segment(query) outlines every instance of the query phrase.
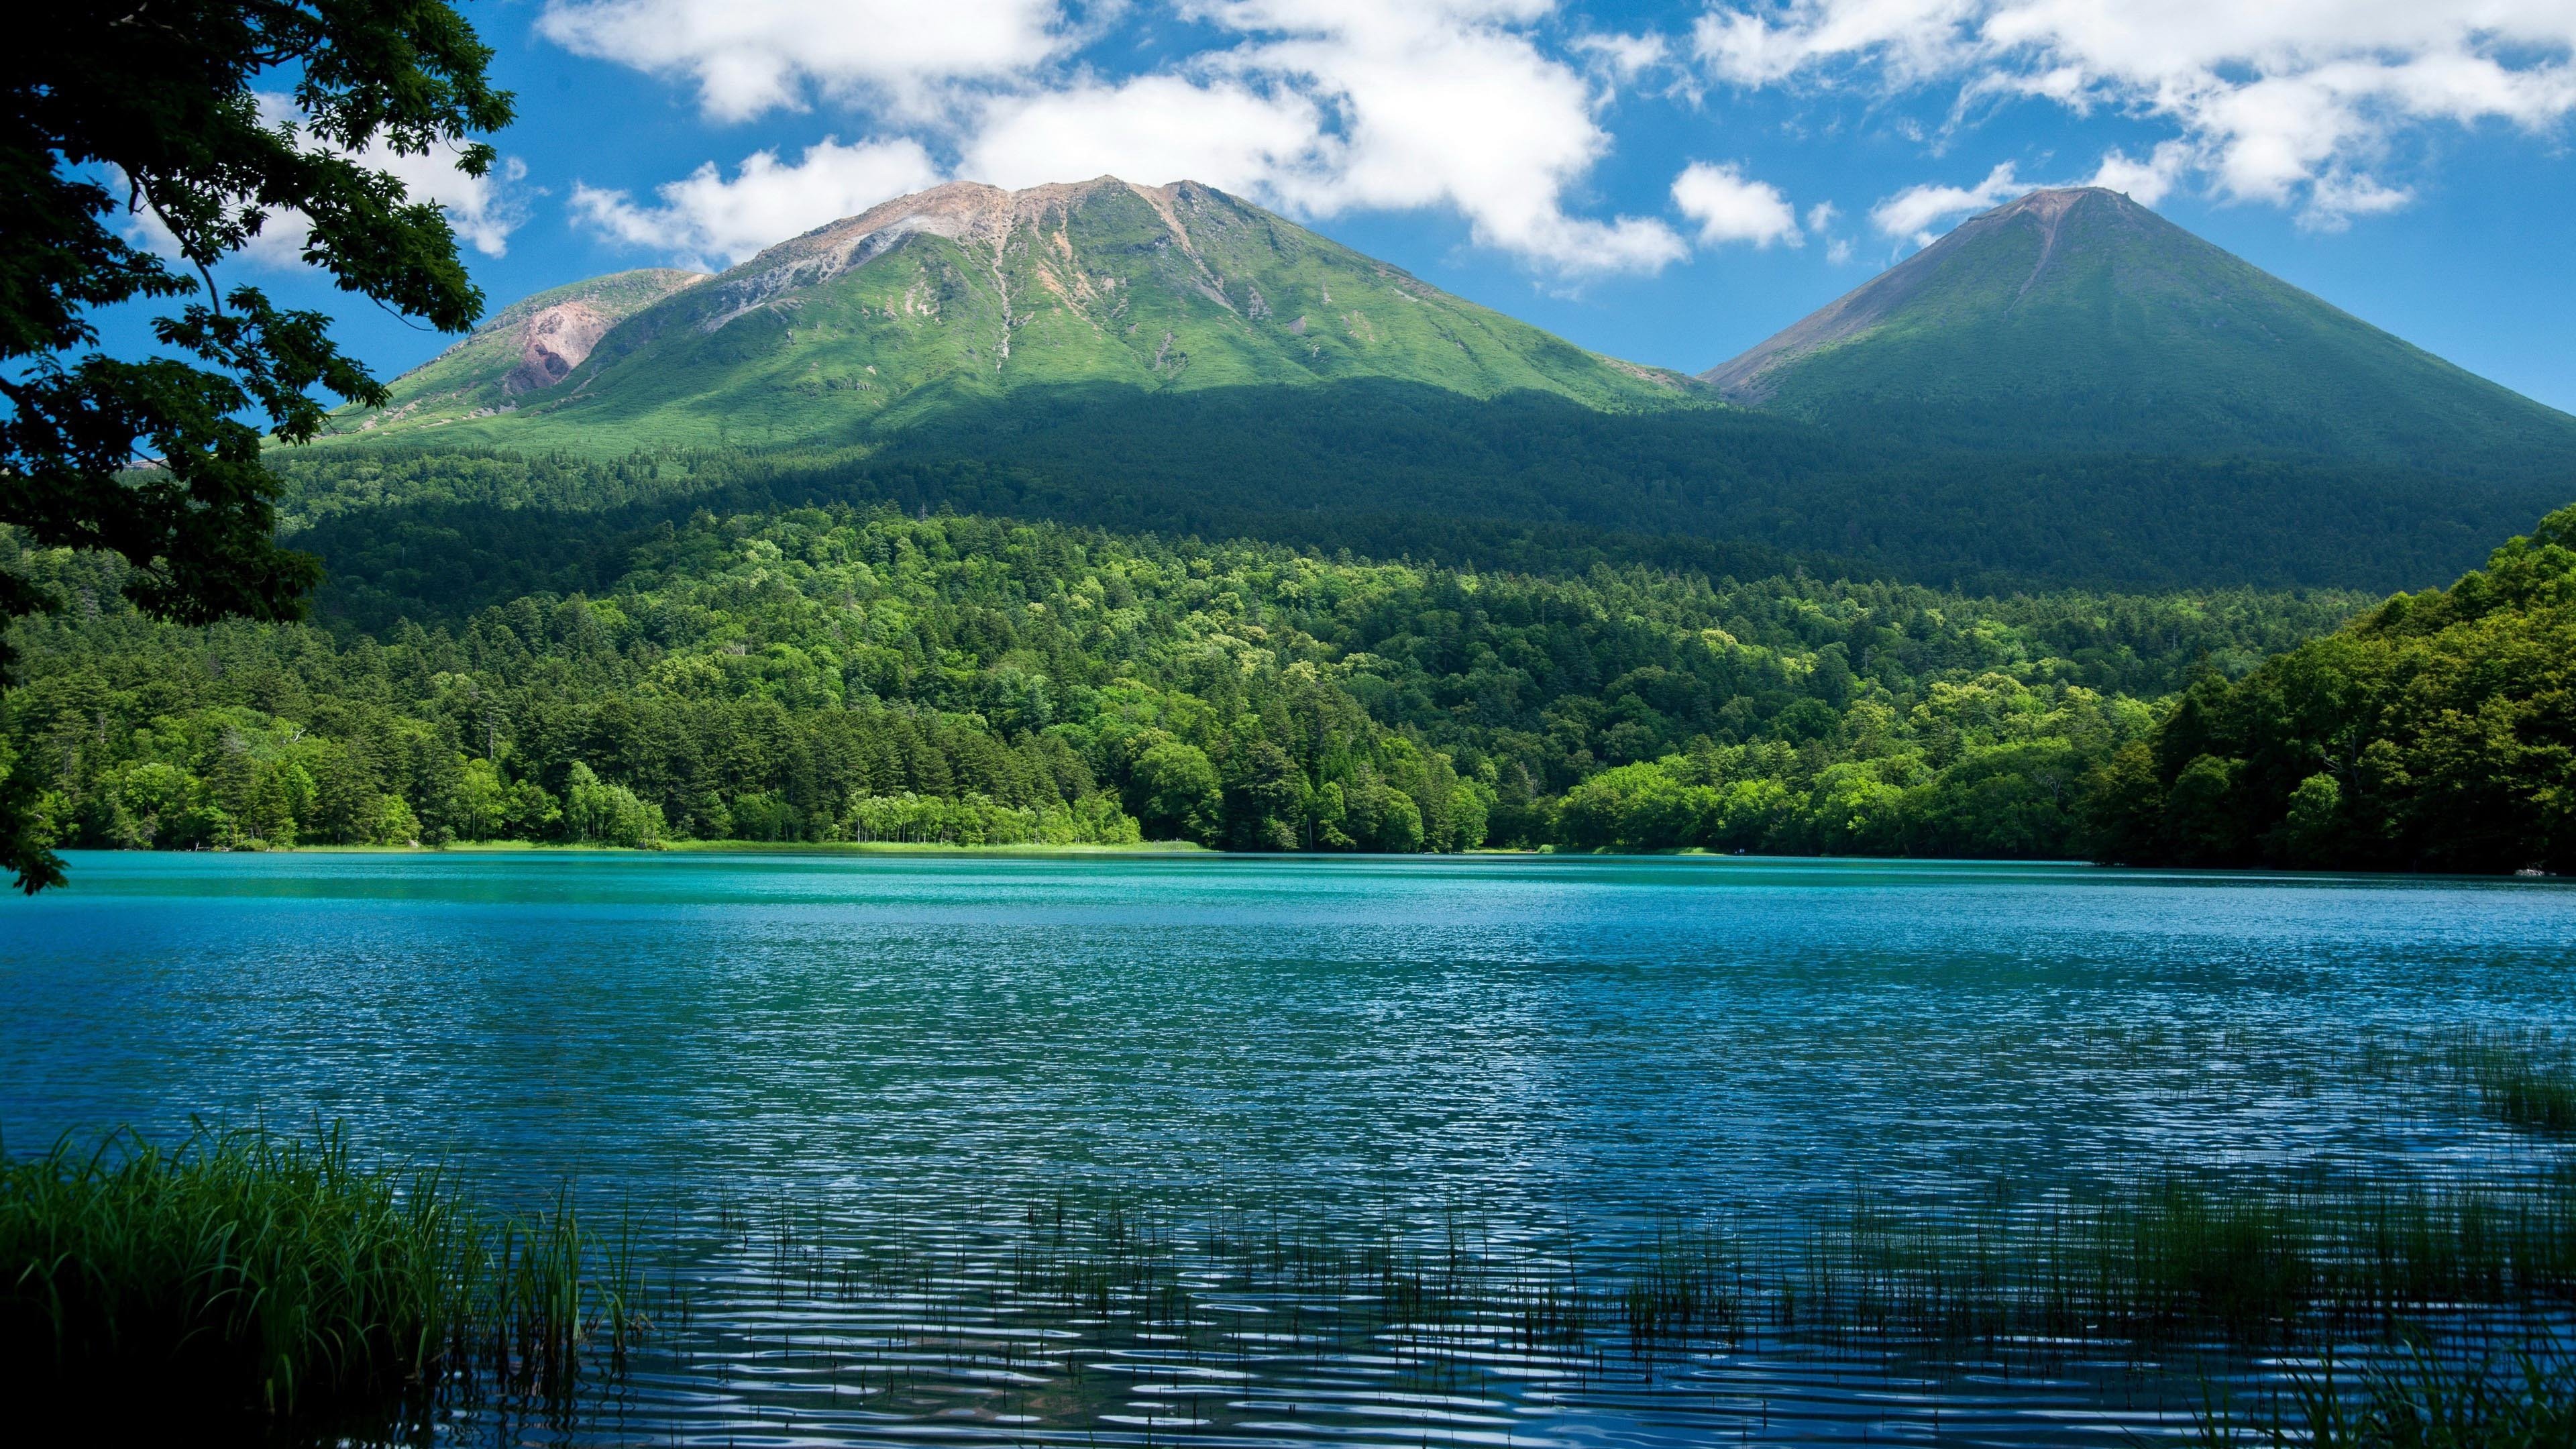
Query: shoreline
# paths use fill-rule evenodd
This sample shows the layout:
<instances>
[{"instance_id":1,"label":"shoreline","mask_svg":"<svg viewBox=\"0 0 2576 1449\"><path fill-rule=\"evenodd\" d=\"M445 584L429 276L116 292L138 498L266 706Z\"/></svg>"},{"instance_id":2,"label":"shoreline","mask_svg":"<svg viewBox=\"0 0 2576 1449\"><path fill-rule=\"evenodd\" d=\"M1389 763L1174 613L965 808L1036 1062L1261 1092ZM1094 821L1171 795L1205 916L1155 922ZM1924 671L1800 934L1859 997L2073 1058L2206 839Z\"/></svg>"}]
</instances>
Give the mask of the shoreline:
<instances>
[{"instance_id":1,"label":"shoreline","mask_svg":"<svg viewBox=\"0 0 2576 1449\"><path fill-rule=\"evenodd\" d=\"M650 847L557 842L503 841L455 842L444 846L327 844L201 853L259 854L471 855L478 854L604 854L637 855L716 853L791 855L943 854L968 855L1219 855L1225 853L1187 842L1147 842L1120 845L1070 844L961 845L944 843L854 842L676 841ZM190 853L186 852L133 852L151 854Z\"/></svg>"}]
</instances>

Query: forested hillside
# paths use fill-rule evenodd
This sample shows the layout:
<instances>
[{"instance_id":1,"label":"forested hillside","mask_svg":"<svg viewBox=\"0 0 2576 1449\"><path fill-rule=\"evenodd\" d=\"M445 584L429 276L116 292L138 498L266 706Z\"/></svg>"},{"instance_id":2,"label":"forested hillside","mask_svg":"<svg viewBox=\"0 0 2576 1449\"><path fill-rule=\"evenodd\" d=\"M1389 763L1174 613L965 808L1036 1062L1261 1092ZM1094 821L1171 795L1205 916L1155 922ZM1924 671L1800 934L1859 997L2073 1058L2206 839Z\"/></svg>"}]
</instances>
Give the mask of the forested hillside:
<instances>
[{"instance_id":1,"label":"forested hillside","mask_svg":"<svg viewBox=\"0 0 2576 1449\"><path fill-rule=\"evenodd\" d=\"M1858 449L1832 468L1816 466L1815 439L1796 425L1752 414L1699 412L1623 418L1538 399L1508 410L1388 383L1363 390L1308 389L1347 411L1271 410L1245 389L1123 402L1114 394L983 417L882 450L822 456L664 450L602 460L560 455L319 450L275 459L291 486L285 512L342 581L438 580L429 599L604 587L636 530L690 515L842 503L1032 518L1171 536L1240 537L1464 566L1552 571L1601 559L1748 577L1800 567L1824 575L1892 579L1981 594L2068 589L2133 592L2226 587L2392 589L2442 582L2565 498L2558 484L2532 481L2516 491L2434 490L2402 470L2272 459L2201 462L2108 458L1875 461ZM599 559L584 575L527 573L540 558L555 569Z\"/></svg>"},{"instance_id":2,"label":"forested hillside","mask_svg":"<svg viewBox=\"0 0 2576 1449\"><path fill-rule=\"evenodd\" d=\"M64 614L23 628L27 683L7 696L6 736L68 845L179 845L512 838L647 842L658 838L1044 840L1184 839L1237 848L1445 850L1496 844L2064 856L2082 851L2079 807L2085 775L2154 728L2153 704L2200 669L2242 674L2268 652L2330 627L2363 601L2348 595L2051 596L1986 602L1917 588L1780 577L1742 585L1633 567L1551 577L1391 564L1252 543L1206 545L1026 523L842 507L667 519L634 544L602 587L471 601L394 625L180 628L141 621L95 559L51 552L9 559L69 602Z\"/></svg>"},{"instance_id":3,"label":"forested hillside","mask_svg":"<svg viewBox=\"0 0 2576 1449\"><path fill-rule=\"evenodd\" d=\"M2100 806L2104 855L2140 863L2502 872L2526 869L2576 873L2576 507L2556 512L2448 588L2394 597L2340 631L2277 657L2241 680L2201 680L2151 738L2124 746L2106 780Z\"/></svg>"}]
</instances>

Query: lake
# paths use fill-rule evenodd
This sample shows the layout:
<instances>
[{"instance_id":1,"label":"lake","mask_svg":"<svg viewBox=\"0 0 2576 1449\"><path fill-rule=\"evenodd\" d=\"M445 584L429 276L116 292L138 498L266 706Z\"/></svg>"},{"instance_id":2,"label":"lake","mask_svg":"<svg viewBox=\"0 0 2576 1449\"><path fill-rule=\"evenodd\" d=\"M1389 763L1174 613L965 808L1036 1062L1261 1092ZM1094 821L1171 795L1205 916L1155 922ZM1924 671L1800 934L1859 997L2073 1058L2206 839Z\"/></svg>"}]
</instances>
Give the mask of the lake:
<instances>
[{"instance_id":1,"label":"lake","mask_svg":"<svg viewBox=\"0 0 2576 1449\"><path fill-rule=\"evenodd\" d=\"M0 905L0 1132L13 1153L106 1125L343 1121L369 1150L453 1162L499 1199L538 1202L567 1182L594 1215L628 1214L667 1298L635 1371L549 1419L479 1406L446 1427L460 1442L1655 1444L1852 1438L2087 1444L2188 1431L2201 1368L2139 1355L1918 1352L1756 1333L1640 1354L1577 1334L1537 1344L1469 1315L1401 1322L1356 1288L1281 1292L1192 1247L1227 1223L1551 1274L1643 1252L1689 1225L1777 1223L1854 1202L1967 1203L2007 1181L2073 1188L2147 1167L2436 1180L2549 1170L2560 1152L2459 1107L2458 1090L2391 1064L2461 1028L2554 1031L2575 1007L2576 892L2554 881L2224 876L2014 865L1707 859L465 854L74 855L69 889ZM1176 1329L1109 1297L1047 1309L1031 1280L1033 1235L1071 1215L1157 1258Z\"/></svg>"}]
</instances>

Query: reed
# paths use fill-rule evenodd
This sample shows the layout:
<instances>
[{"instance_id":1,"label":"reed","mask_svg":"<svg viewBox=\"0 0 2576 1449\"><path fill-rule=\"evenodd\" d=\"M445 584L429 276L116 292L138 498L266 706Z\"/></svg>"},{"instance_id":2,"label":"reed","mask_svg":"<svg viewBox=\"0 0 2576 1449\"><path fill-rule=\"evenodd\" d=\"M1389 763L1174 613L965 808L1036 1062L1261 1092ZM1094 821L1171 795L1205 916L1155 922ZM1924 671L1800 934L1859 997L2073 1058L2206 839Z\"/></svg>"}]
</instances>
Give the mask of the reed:
<instances>
[{"instance_id":1,"label":"reed","mask_svg":"<svg viewBox=\"0 0 2576 1449\"><path fill-rule=\"evenodd\" d=\"M2576 1443L2576 1363L2547 1338L2496 1352L2410 1341L2395 1359L2369 1364L2356 1373L2340 1372L2333 1354L2290 1376L2284 1392L2254 1410L2215 1401L2195 1417L2195 1442L2212 1449L2534 1449Z\"/></svg>"},{"instance_id":2,"label":"reed","mask_svg":"<svg viewBox=\"0 0 2576 1449\"><path fill-rule=\"evenodd\" d=\"M2494 1119L2522 1131L2555 1138L2576 1137L2576 1065L2567 1042L2553 1034L2527 1031L2479 1030L2454 1041L2449 1054L2453 1070L2474 1087L2480 1109Z\"/></svg>"},{"instance_id":3,"label":"reed","mask_svg":"<svg viewBox=\"0 0 2576 1449\"><path fill-rule=\"evenodd\" d=\"M124 1130L84 1147L62 1138L42 1157L0 1160L0 1387L19 1403L78 1397L132 1404L137 1393L191 1415L276 1417L420 1394L460 1374L542 1394L565 1386L587 1347L604 1339L616 1358L642 1323L627 1312L623 1257L601 1252L563 1199L550 1218L495 1219L468 1201L445 1170L368 1167L337 1126L300 1140L265 1131L200 1129L168 1148Z\"/></svg>"},{"instance_id":4,"label":"reed","mask_svg":"<svg viewBox=\"0 0 2576 1449\"><path fill-rule=\"evenodd\" d=\"M2516 1184L2439 1186L2343 1182L2235 1183L2196 1173L2148 1176L2094 1192L2023 1201L2003 1192L1980 1204L1907 1214L1861 1200L1838 1218L1812 1228L1773 1300L1782 1322L1821 1332L1889 1332L1934 1340L2064 1339L2292 1343L2358 1328L2386 1330L2464 1308L2522 1312L2576 1303L2576 1188L2562 1174Z\"/></svg>"},{"instance_id":5,"label":"reed","mask_svg":"<svg viewBox=\"0 0 2576 1449\"><path fill-rule=\"evenodd\" d=\"M1649 1241L1602 1247L1513 1233L1502 1247L1471 1221L1344 1217L1300 1229L1235 1211L1190 1223L1124 1202L1055 1203L1028 1211L1008 1247L1007 1294L1092 1325L1190 1331L1208 1294L1330 1310L1337 1334L1353 1342L1383 1331L1486 1332L1522 1350L1624 1343L1631 1352L1736 1344L1757 1333L1820 1341L2279 1347L2328 1343L2351 1331L2384 1336L2464 1315L2522 1323L2576 1306L2576 1179L2560 1171L2479 1184L2225 1177L2207 1173L2153 1173L2076 1192L1997 1189L1973 1202L1892 1204L1863 1196L1811 1216L1738 1221L1720 1217L1660 1224Z\"/></svg>"}]
</instances>

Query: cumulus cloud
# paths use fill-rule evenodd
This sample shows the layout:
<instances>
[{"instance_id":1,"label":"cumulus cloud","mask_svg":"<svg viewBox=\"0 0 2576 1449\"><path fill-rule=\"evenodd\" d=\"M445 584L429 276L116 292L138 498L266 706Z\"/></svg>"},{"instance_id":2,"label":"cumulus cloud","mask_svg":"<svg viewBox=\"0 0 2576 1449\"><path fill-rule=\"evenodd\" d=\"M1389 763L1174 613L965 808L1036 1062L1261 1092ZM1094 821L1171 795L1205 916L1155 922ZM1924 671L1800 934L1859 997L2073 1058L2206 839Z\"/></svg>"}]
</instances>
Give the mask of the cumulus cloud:
<instances>
[{"instance_id":1,"label":"cumulus cloud","mask_svg":"<svg viewBox=\"0 0 2576 1449\"><path fill-rule=\"evenodd\" d=\"M367 164L397 176L413 198L439 204L459 238L484 255L497 258L506 255L509 235L527 221L528 211L523 183L528 169L522 159L500 157L482 177L469 176L456 169L454 154L442 148L420 155L399 155L377 146L358 158Z\"/></svg>"},{"instance_id":2,"label":"cumulus cloud","mask_svg":"<svg viewBox=\"0 0 2576 1449\"><path fill-rule=\"evenodd\" d=\"M539 32L570 50L658 74L693 79L706 113L722 120L746 119L772 109L802 107L810 89L839 98L883 98L903 109L918 109L951 83L1012 79L1049 59L1074 37L1073 26L1053 0L598 0L550 0L539 21Z\"/></svg>"},{"instance_id":3,"label":"cumulus cloud","mask_svg":"<svg viewBox=\"0 0 2576 1449\"><path fill-rule=\"evenodd\" d=\"M1705 11L1693 30L1693 53L1715 78L1751 87L1874 72L1891 88L1955 81L1965 95L2022 94L2082 110L2108 105L2175 124L2181 149L2122 164L2109 173L2160 196L2188 172L2202 172L2221 196L2295 206L2312 225L2403 204L2405 190L2373 174L2403 128L2430 123L2502 122L2536 132L2576 114L2576 7L2565 0L2304 0L2297 4L2214 0L1802 0L1749 4L1728 0Z\"/></svg>"},{"instance_id":4,"label":"cumulus cloud","mask_svg":"<svg viewBox=\"0 0 2576 1449\"><path fill-rule=\"evenodd\" d=\"M1969 188L1925 183L1908 188L1882 200L1870 210L1871 224L1884 235L1927 244L1960 217L2001 204L2029 188L2016 177L2016 166L2008 162L1996 166L1983 181Z\"/></svg>"},{"instance_id":5,"label":"cumulus cloud","mask_svg":"<svg viewBox=\"0 0 2576 1449\"><path fill-rule=\"evenodd\" d=\"M1078 23L1064 7L1027 0L960 0L933 8L835 0L552 0L542 28L561 44L646 70L694 78L710 116L743 117L819 94L876 97L886 125L958 160L957 175L1009 185L1111 173L1137 181L1204 180L1313 218L1362 209L1451 208L1468 221L1474 239L1562 275L1655 270L1687 254L1687 242L1660 218L1581 215L1581 182L1612 144L1595 115L1607 97L1576 62L1541 49L1535 33L1555 10L1553 0L1171 0L1173 10L1219 42L1144 76L1107 81L1063 61ZM1647 53L1627 45L1600 53L1614 71ZM596 207L586 214L623 237L623 213Z\"/></svg>"},{"instance_id":6,"label":"cumulus cloud","mask_svg":"<svg viewBox=\"0 0 2576 1449\"><path fill-rule=\"evenodd\" d=\"M2120 148L2107 152L2090 178L2084 184L2122 192L2143 205L2154 206L2161 202L2179 183L2192 158L2191 148L2181 141L2168 141L2155 146L2145 159L2132 159Z\"/></svg>"},{"instance_id":7,"label":"cumulus cloud","mask_svg":"<svg viewBox=\"0 0 2576 1449\"><path fill-rule=\"evenodd\" d=\"M574 216L610 238L691 262L738 262L777 242L901 194L937 183L939 173L920 144L909 140L842 145L828 136L791 165L766 149L748 156L727 179L711 161L686 178L657 187L658 205L638 205L626 191L576 186L571 201Z\"/></svg>"},{"instance_id":8,"label":"cumulus cloud","mask_svg":"<svg viewBox=\"0 0 2576 1449\"><path fill-rule=\"evenodd\" d=\"M1208 13L1257 36L1228 58L1232 66L1307 84L1338 121L1324 139L1321 165L1273 179L1270 191L1313 215L1358 208L1453 207L1469 220L1475 239L1569 273L1654 270L1686 254L1684 242L1661 220L1621 217L1606 222L1569 214L1566 195L1611 145L1593 116L1594 94L1579 72L1545 55L1517 24L1541 18L1550 7L1542 0L1231 0Z\"/></svg>"},{"instance_id":9,"label":"cumulus cloud","mask_svg":"<svg viewBox=\"0 0 2576 1449\"><path fill-rule=\"evenodd\" d=\"M1777 186L1747 178L1736 165L1693 162L1680 173L1670 190L1676 207L1698 224L1698 238L1705 246L1744 241L1763 248L1778 242L1797 247L1805 240L1793 209ZM1820 204L1816 211L1821 220L1830 220L1831 204Z\"/></svg>"},{"instance_id":10,"label":"cumulus cloud","mask_svg":"<svg viewBox=\"0 0 2576 1449\"><path fill-rule=\"evenodd\" d=\"M1063 90L997 98L984 106L958 166L960 175L1009 188L1113 174L1148 185L1188 179L1230 190L1257 190L1276 177L1317 165L1323 120L1313 100L1289 90L1260 90L1232 80L1203 84L1177 76L1155 75L1117 85L1083 84Z\"/></svg>"},{"instance_id":11,"label":"cumulus cloud","mask_svg":"<svg viewBox=\"0 0 2576 1449\"><path fill-rule=\"evenodd\" d=\"M1673 42L1664 35L1647 32L1638 34L1590 33L1576 37L1571 43L1571 48L1616 82L1633 83L1671 64L1673 60Z\"/></svg>"}]
</instances>

